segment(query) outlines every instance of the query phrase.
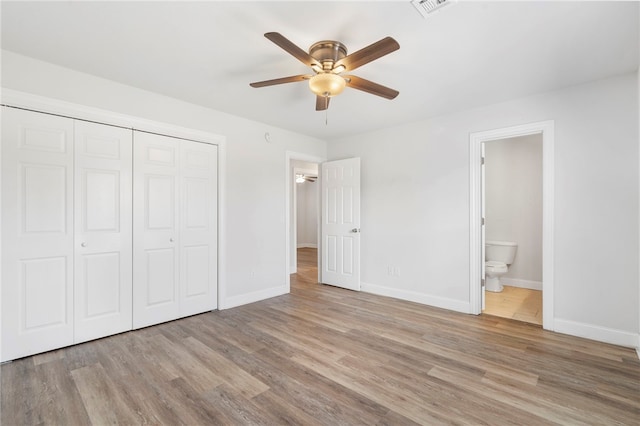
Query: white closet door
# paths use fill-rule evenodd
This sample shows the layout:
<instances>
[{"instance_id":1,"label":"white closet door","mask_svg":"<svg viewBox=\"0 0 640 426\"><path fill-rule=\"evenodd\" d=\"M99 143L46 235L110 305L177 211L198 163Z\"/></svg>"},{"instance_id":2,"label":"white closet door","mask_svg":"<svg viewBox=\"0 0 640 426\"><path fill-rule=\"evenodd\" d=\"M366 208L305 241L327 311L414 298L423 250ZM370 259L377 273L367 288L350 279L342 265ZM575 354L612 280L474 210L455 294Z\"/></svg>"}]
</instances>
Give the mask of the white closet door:
<instances>
[{"instance_id":1,"label":"white closet door","mask_svg":"<svg viewBox=\"0 0 640 426\"><path fill-rule=\"evenodd\" d=\"M178 255L179 239L178 235L179 195L178 176L179 156L177 140L169 137L134 131L134 157L133 214L134 235L133 256L134 268L133 281L133 328L138 328L178 318L179 314L179 262Z\"/></svg>"},{"instance_id":2,"label":"white closet door","mask_svg":"<svg viewBox=\"0 0 640 426\"><path fill-rule=\"evenodd\" d=\"M76 121L74 134L75 144L75 263L75 343L82 342L132 329L132 131L107 125Z\"/></svg>"},{"instance_id":3,"label":"white closet door","mask_svg":"<svg viewBox=\"0 0 640 426\"><path fill-rule=\"evenodd\" d=\"M2 361L8 360L72 344L74 339L73 326L73 120L60 117L3 107L2 114Z\"/></svg>"},{"instance_id":4,"label":"white closet door","mask_svg":"<svg viewBox=\"0 0 640 426\"><path fill-rule=\"evenodd\" d=\"M217 308L217 146L189 141L180 141L180 184L181 192L180 225L180 316L188 316Z\"/></svg>"}]
</instances>

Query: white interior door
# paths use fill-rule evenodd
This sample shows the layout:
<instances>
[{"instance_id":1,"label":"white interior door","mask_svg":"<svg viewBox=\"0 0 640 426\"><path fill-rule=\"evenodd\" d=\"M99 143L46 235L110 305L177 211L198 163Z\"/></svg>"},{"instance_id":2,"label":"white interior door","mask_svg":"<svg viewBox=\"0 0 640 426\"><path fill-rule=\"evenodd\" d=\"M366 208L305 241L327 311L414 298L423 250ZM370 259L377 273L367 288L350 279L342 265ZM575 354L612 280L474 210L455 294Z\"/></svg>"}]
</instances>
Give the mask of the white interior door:
<instances>
[{"instance_id":1,"label":"white interior door","mask_svg":"<svg viewBox=\"0 0 640 426\"><path fill-rule=\"evenodd\" d=\"M179 173L181 196L179 245L180 269L179 316L188 316L217 308L217 146L208 144L182 140L180 144L180 168Z\"/></svg>"},{"instance_id":2,"label":"white interior door","mask_svg":"<svg viewBox=\"0 0 640 426\"><path fill-rule=\"evenodd\" d=\"M61 117L2 107L2 361L8 360L72 344L74 339L73 328L73 120Z\"/></svg>"},{"instance_id":3,"label":"white interior door","mask_svg":"<svg viewBox=\"0 0 640 426\"><path fill-rule=\"evenodd\" d=\"M74 134L75 144L75 227L75 282L74 287L75 309L75 343L81 342L129 330L132 326L132 131L116 127L80 121L76 121Z\"/></svg>"},{"instance_id":4,"label":"white interior door","mask_svg":"<svg viewBox=\"0 0 640 426\"><path fill-rule=\"evenodd\" d=\"M134 241L133 250L133 328L138 328L174 319L179 317L179 269L178 248L180 244L178 240L179 221L179 189L178 180L179 156L177 140L169 137L134 131L133 226Z\"/></svg>"},{"instance_id":5,"label":"white interior door","mask_svg":"<svg viewBox=\"0 0 640 426\"><path fill-rule=\"evenodd\" d=\"M321 282L353 290L360 291L360 158L355 158L321 163L322 193L321 244L323 252L321 258Z\"/></svg>"}]
</instances>

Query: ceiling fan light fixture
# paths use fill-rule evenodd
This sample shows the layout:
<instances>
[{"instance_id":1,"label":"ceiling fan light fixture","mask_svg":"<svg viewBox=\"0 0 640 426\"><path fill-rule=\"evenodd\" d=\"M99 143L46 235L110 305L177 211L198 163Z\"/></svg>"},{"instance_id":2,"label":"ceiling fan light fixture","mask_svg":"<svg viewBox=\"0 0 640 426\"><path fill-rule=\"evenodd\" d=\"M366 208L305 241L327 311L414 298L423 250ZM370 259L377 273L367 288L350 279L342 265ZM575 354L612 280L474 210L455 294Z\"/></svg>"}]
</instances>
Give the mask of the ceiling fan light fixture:
<instances>
[{"instance_id":1,"label":"ceiling fan light fixture","mask_svg":"<svg viewBox=\"0 0 640 426\"><path fill-rule=\"evenodd\" d=\"M327 97L332 97L341 93L346 86L346 81L338 75L331 73L321 73L312 77L309 81L309 86L312 92L318 96Z\"/></svg>"}]
</instances>

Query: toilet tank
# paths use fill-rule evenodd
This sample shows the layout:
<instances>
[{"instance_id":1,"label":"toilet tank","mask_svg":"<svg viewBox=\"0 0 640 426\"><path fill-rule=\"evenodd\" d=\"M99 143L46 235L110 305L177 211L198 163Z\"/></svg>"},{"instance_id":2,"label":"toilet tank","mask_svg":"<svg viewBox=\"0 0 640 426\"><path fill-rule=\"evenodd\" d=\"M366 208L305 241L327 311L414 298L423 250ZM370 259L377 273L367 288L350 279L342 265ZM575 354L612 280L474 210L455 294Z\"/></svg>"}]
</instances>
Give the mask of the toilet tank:
<instances>
[{"instance_id":1,"label":"toilet tank","mask_svg":"<svg viewBox=\"0 0 640 426\"><path fill-rule=\"evenodd\" d=\"M495 261L502 262L508 265L512 264L514 260L517 248L517 243L508 241L485 241L485 257L486 261Z\"/></svg>"}]
</instances>

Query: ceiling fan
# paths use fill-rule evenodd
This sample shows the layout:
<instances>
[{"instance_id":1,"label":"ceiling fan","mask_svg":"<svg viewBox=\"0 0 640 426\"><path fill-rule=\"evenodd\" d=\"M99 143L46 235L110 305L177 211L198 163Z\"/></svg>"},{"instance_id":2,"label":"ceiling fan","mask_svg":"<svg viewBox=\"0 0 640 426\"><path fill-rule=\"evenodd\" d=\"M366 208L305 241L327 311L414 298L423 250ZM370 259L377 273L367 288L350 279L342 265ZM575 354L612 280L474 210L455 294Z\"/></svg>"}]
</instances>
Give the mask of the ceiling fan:
<instances>
[{"instance_id":1,"label":"ceiling fan","mask_svg":"<svg viewBox=\"0 0 640 426\"><path fill-rule=\"evenodd\" d=\"M341 93L346 86L389 99L394 99L400 92L354 75L342 75L343 72L350 72L368 63L399 49L399 44L391 37L386 37L349 55L346 46L340 42L328 40L315 43L311 46L308 53L277 32L267 32L264 36L313 70L314 74L304 74L251 83L250 86L256 88L308 80L310 89L316 96L316 110L320 111L328 109L330 98Z\"/></svg>"},{"instance_id":2,"label":"ceiling fan","mask_svg":"<svg viewBox=\"0 0 640 426\"><path fill-rule=\"evenodd\" d=\"M303 183L306 181L313 183L317 180L317 176L312 176L299 173L298 172L295 176L295 182L298 183Z\"/></svg>"}]
</instances>

